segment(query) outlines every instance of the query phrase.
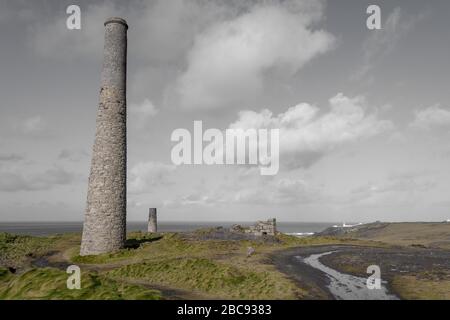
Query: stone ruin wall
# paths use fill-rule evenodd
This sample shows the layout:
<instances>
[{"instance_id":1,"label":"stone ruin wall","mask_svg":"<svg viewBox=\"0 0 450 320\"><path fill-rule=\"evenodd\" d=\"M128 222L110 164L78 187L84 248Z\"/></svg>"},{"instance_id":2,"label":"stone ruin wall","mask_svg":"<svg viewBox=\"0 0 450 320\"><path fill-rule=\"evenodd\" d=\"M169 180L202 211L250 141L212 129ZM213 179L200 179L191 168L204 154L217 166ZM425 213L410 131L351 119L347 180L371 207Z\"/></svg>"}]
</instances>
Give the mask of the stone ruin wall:
<instances>
[{"instance_id":1,"label":"stone ruin wall","mask_svg":"<svg viewBox=\"0 0 450 320\"><path fill-rule=\"evenodd\" d=\"M244 229L244 232L248 234L252 234L256 236L261 236L266 235L275 236L277 232L276 225L276 220L275 218L264 221L259 221L254 225L253 225L248 228Z\"/></svg>"}]
</instances>

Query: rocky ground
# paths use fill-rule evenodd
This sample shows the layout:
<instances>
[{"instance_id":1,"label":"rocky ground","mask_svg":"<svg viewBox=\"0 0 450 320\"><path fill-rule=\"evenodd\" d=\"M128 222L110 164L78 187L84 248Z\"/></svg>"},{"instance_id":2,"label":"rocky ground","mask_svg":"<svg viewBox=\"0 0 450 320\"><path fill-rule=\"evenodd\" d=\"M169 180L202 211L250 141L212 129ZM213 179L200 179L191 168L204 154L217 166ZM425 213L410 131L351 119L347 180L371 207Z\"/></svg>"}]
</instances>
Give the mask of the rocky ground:
<instances>
[{"instance_id":1,"label":"rocky ground","mask_svg":"<svg viewBox=\"0 0 450 320\"><path fill-rule=\"evenodd\" d=\"M378 265L381 270L381 279L387 282L387 286L390 290L401 298L435 298L450 299L450 251L437 249L425 249L419 248L350 246L340 245L326 245L291 249L276 253L272 257L275 264L280 271L286 274L299 283L309 288L310 298L315 299L333 298L327 287L331 280L325 274L299 261L298 257L305 258L313 254L329 252L334 253L322 257L320 261L325 265L343 273L368 278L367 267L371 265ZM419 289L427 287L427 292L422 292L416 297L417 291L412 293L409 285L404 283L414 281Z\"/></svg>"},{"instance_id":2,"label":"rocky ground","mask_svg":"<svg viewBox=\"0 0 450 320\"><path fill-rule=\"evenodd\" d=\"M303 247L295 248L279 252L272 257L278 269L299 283L305 284L310 288L311 298L330 298L329 288L330 280L326 274L299 261L296 257L305 258L313 254L333 252L320 258L320 262L326 266L343 273L360 277L368 278L367 268L371 265L376 265L380 267L382 280L387 282L387 287L399 297L405 299L450 299L450 223L387 223L378 222L369 224L350 227L331 227L316 236L328 236L345 241L353 240L362 241L370 241L365 245L353 246L348 241L347 245L332 245Z\"/></svg>"}]
</instances>

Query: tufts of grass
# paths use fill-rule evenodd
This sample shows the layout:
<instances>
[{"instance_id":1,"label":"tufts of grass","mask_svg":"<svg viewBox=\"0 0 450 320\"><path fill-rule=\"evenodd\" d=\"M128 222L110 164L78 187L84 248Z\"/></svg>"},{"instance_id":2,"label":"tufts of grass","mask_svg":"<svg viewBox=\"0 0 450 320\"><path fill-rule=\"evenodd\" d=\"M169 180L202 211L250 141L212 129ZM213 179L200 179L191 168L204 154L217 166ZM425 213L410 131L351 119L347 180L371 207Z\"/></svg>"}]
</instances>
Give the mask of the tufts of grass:
<instances>
[{"instance_id":1,"label":"tufts of grass","mask_svg":"<svg viewBox=\"0 0 450 320\"><path fill-rule=\"evenodd\" d=\"M117 263L125 260L129 263L135 263L144 260L151 260L172 258L191 257L208 257L246 252L246 247L254 247L258 253L296 246L318 245L340 243L344 240L327 237L308 237L302 238L281 234L277 235L276 241L270 242L265 242L257 240L198 240L190 238L188 239L177 233L153 234L143 234L138 232L129 235L128 239L129 247L114 253L104 254L92 256L80 256L77 254L72 256L71 261L75 263L86 264L104 264Z\"/></svg>"},{"instance_id":2,"label":"tufts of grass","mask_svg":"<svg viewBox=\"0 0 450 320\"><path fill-rule=\"evenodd\" d=\"M153 262L128 265L109 272L106 275L120 279L136 279L145 280L157 284L167 285L179 288L205 293L213 297L217 297L237 299L293 299L301 295L298 288L281 275L275 272L263 271L253 271L250 266L246 269L203 258L186 258L182 259L167 259Z\"/></svg>"},{"instance_id":3,"label":"tufts of grass","mask_svg":"<svg viewBox=\"0 0 450 320\"><path fill-rule=\"evenodd\" d=\"M66 283L68 276L65 272L57 269L49 268L42 268L40 269L32 269L20 275L14 275L0 276L0 299L43 299L47 300L52 299L56 300L77 299L103 299L101 300L110 299L118 300L127 299L160 299L161 295L158 291L150 290L140 286L118 281L95 273L90 273L82 274L81 285L81 290L68 290Z\"/></svg>"},{"instance_id":4,"label":"tufts of grass","mask_svg":"<svg viewBox=\"0 0 450 320\"><path fill-rule=\"evenodd\" d=\"M0 233L0 266L5 266L18 267L24 264L33 256L37 256L46 252L59 238L58 236L50 237L36 237L20 235L14 235L7 233Z\"/></svg>"},{"instance_id":5,"label":"tufts of grass","mask_svg":"<svg viewBox=\"0 0 450 320\"><path fill-rule=\"evenodd\" d=\"M407 275L403 276L395 276L392 282L392 286L395 292L397 292L403 299L414 300L450 300L450 280L448 277L445 279L440 279L437 277L431 277L427 276L425 277L418 275Z\"/></svg>"},{"instance_id":6,"label":"tufts of grass","mask_svg":"<svg viewBox=\"0 0 450 320\"><path fill-rule=\"evenodd\" d=\"M8 279L11 274L8 269L4 268L0 268L0 281L4 281L4 280Z\"/></svg>"},{"instance_id":7,"label":"tufts of grass","mask_svg":"<svg viewBox=\"0 0 450 320\"><path fill-rule=\"evenodd\" d=\"M131 257L136 254L136 251L132 249L125 249L117 252L105 254L95 255L81 256L77 254L71 258L71 261L75 263L86 264L102 264L109 263L117 261L124 260ZM78 249L77 252L78 254Z\"/></svg>"},{"instance_id":8,"label":"tufts of grass","mask_svg":"<svg viewBox=\"0 0 450 320\"><path fill-rule=\"evenodd\" d=\"M3 261L18 263L27 262L17 275L10 273L8 269L0 269L0 299L160 299L160 293L141 286L148 284L151 288L155 285L190 290L212 298L216 297L238 299L297 299L305 296L305 291L278 271L272 264L267 254L274 251L291 247L340 243L346 240L327 237L310 237L302 238L281 234L277 235L275 239L240 240L218 239L202 239L198 235L205 231L199 231L198 234L180 234L176 233L150 234L137 232L128 234L127 248L114 253L92 256L79 256L80 234L69 234L50 237L31 237L0 234L0 268ZM51 268L31 269L30 260L51 252L59 254L50 256L53 262L66 259L78 265L89 264L81 269L97 270L82 273L82 290L68 290L66 286L67 274L63 271ZM251 257L247 257L247 247L253 247L256 251ZM6 267L14 266L10 264L2 264Z\"/></svg>"},{"instance_id":9,"label":"tufts of grass","mask_svg":"<svg viewBox=\"0 0 450 320\"><path fill-rule=\"evenodd\" d=\"M217 253L229 253L234 251L240 249L243 244L236 241L215 241L211 240L205 241L188 240L176 233L167 233L162 236L158 235L152 235L140 237L133 236L129 237L128 242L133 246L113 253L89 256L80 256L78 255L72 256L71 261L75 263L90 264L107 264L125 261L129 263L141 261L147 259L171 258L178 257L202 256Z\"/></svg>"},{"instance_id":10,"label":"tufts of grass","mask_svg":"<svg viewBox=\"0 0 450 320\"><path fill-rule=\"evenodd\" d=\"M158 234L149 234L138 232L130 233L127 240L127 248L115 252L106 254L82 256L78 255L78 251L71 257L71 261L75 263L88 264L103 264L119 262L124 260L133 261L132 259L138 260L146 256L150 245L152 250L169 252L172 251L181 252L179 251L187 250L187 246L184 246L182 241L177 234L171 233L162 236ZM158 242L163 242L162 247Z\"/></svg>"}]
</instances>

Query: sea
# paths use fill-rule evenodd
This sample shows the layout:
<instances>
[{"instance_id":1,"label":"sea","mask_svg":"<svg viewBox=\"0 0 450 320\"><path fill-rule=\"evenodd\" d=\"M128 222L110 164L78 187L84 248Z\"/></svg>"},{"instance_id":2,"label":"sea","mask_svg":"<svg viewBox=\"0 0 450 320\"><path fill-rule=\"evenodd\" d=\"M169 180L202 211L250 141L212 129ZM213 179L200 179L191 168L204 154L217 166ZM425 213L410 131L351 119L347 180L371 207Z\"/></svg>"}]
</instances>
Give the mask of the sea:
<instances>
[{"instance_id":1,"label":"sea","mask_svg":"<svg viewBox=\"0 0 450 320\"><path fill-rule=\"evenodd\" d=\"M5 232L15 234L38 236L43 236L66 233L78 233L82 231L83 222L0 222L0 232ZM204 228L217 227L221 226L225 228L230 227L235 224L239 224L243 226L248 226L254 224L254 222L182 222L184 221L170 222L158 221L158 232L188 232ZM335 222L289 222L277 221L277 228L280 232L293 235L302 236L312 235L336 224ZM127 224L127 231L147 231L147 222L128 222Z\"/></svg>"}]
</instances>

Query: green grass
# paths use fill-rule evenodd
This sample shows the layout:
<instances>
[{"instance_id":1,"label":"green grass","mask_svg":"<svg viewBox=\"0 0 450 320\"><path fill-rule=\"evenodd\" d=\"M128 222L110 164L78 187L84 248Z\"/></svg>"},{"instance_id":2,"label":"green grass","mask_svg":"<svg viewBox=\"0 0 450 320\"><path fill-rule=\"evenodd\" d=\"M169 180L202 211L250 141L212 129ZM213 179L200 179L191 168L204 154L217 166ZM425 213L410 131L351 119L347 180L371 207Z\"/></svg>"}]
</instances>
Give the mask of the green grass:
<instances>
[{"instance_id":1,"label":"green grass","mask_svg":"<svg viewBox=\"0 0 450 320\"><path fill-rule=\"evenodd\" d=\"M166 234L162 237L158 235L149 235L138 233L129 234L128 243L132 244L133 247L124 249L114 253L86 256L81 256L77 254L71 257L71 261L75 263L90 264L102 264L119 262L126 260L131 262L141 260L141 259L149 256L154 257L161 256L165 256L182 253L191 254L195 251L201 250L197 246L189 244L181 238L178 234L172 233Z\"/></svg>"},{"instance_id":2,"label":"green grass","mask_svg":"<svg viewBox=\"0 0 450 320\"><path fill-rule=\"evenodd\" d=\"M111 277L119 279L135 279L146 280L152 283L174 286L174 287L206 293L214 297L244 299L292 299L302 294L295 286L280 275L276 273L268 271L251 270L251 263L249 263L248 268L239 268L232 265L203 258L189 258L187 259L167 259L157 262L133 264L122 267L107 273Z\"/></svg>"},{"instance_id":3,"label":"green grass","mask_svg":"<svg viewBox=\"0 0 450 320\"><path fill-rule=\"evenodd\" d=\"M277 235L277 241L266 242L259 240L202 240L196 237L206 235L209 230L199 230L188 238L176 233L169 233L162 235L150 235L135 233L129 235L129 241L140 245L134 249L125 249L115 253L93 256L72 256L71 262L75 263L102 266L108 276L118 279L137 280L149 283L197 292L208 297L217 298L260 299L299 299L307 293L301 288L278 271L270 262L267 255L273 251L292 247L341 243L345 240L328 237L313 237L301 238L281 234ZM249 259L246 255L248 247L253 247L256 251ZM355 240L351 242L356 244L360 242Z\"/></svg>"},{"instance_id":4,"label":"green grass","mask_svg":"<svg viewBox=\"0 0 450 320\"><path fill-rule=\"evenodd\" d=\"M50 237L34 237L30 236L14 235L6 233L0 233L0 265L16 267L25 263L30 257L45 253L59 238L58 236Z\"/></svg>"},{"instance_id":5,"label":"green grass","mask_svg":"<svg viewBox=\"0 0 450 320\"><path fill-rule=\"evenodd\" d=\"M377 241L392 245L411 246L433 247L446 249L450 249L450 223L417 222L401 222L397 223L385 223L379 227L364 229L351 233L345 235L345 237L351 237L357 239L361 239Z\"/></svg>"},{"instance_id":6,"label":"green grass","mask_svg":"<svg viewBox=\"0 0 450 320\"><path fill-rule=\"evenodd\" d=\"M12 274L6 269L1 269L1 265L8 267L12 264L2 264L0 259L0 299L151 299L161 297L160 293L145 288L156 286L171 289L183 289L188 292L195 292L198 297L213 298L260 299L296 299L306 296L306 291L277 270L268 257L271 252L291 247L341 243L347 240L328 237L315 237L301 238L280 234L275 241L249 240L203 240L209 231L201 230L187 237L177 233L151 234L137 232L128 234L127 248L114 253L92 256L79 256L80 234L68 234L50 237L31 237L2 234L0 238L1 257L10 262L21 263L20 274ZM83 274L81 290L68 290L66 286L67 274L62 270L49 268L31 269L30 260L50 252L59 253L48 258L53 262L63 260L80 266ZM251 257L247 257L247 247L253 247L256 251ZM353 244L360 243L354 239Z\"/></svg>"},{"instance_id":7,"label":"green grass","mask_svg":"<svg viewBox=\"0 0 450 320\"><path fill-rule=\"evenodd\" d=\"M184 238L178 234L174 233L168 233L163 236L154 236L154 238L142 239L134 234L128 239L132 241L141 240L139 247L135 248L127 248L114 253L104 254L93 256L83 256L75 255L70 260L75 263L94 264L101 264L116 263L126 261L130 263L148 259L155 259L177 257L190 257L231 253L244 250L249 243L244 241L240 241L204 240L189 240Z\"/></svg>"},{"instance_id":8,"label":"green grass","mask_svg":"<svg viewBox=\"0 0 450 320\"><path fill-rule=\"evenodd\" d=\"M4 268L1 268L0 266L0 281L4 281L4 280L8 279L11 274L8 269Z\"/></svg>"},{"instance_id":9,"label":"green grass","mask_svg":"<svg viewBox=\"0 0 450 320\"><path fill-rule=\"evenodd\" d=\"M15 235L0 232L0 299L159 299L162 295L157 291L147 289L141 286L126 283L111 279L99 273L93 272L82 272L82 290L68 290L66 284L68 276L64 271L52 268L31 268L30 262L32 259L52 251L65 250L75 251L79 242L79 234L69 234L46 237L38 237ZM8 269L1 266L14 266L26 271L13 275ZM117 254L124 255L126 251ZM133 250L127 251L132 254Z\"/></svg>"},{"instance_id":10,"label":"green grass","mask_svg":"<svg viewBox=\"0 0 450 320\"><path fill-rule=\"evenodd\" d=\"M77 252L70 260L75 263L88 264L99 264L118 263L122 261L137 262L141 260L168 258L216 256L230 254L241 254L245 253L248 247L253 247L257 254L262 252L266 253L270 251L297 246L302 246L332 244L348 242L353 242L357 244L359 240L348 240L338 239L331 237L310 237L302 238L281 234L277 235L278 242L273 243L254 240L242 240L238 241L230 240L206 240L186 239L176 233L167 233L163 235L148 235L137 232L129 235L129 242L139 244L138 248L127 248L114 253L104 254L92 256L79 256ZM200 234L204 233L204 230L199 230Z\"/></svg>"},{"instance_id":11,"label":"green grass","mask_svg":"<svg viewBox=\"0 0 450 320\"><path fill-rule=\"evenodd\" d=\"M68 257L71 263L79 265L82 270L90 270L83 273L82 290L68 290L66 286L67 274L62 270L50 268L31 268L30 264L22 268L26 272L16 275L4 268L0 268L0 299L144 299L161 298L160 293L145 289L144 285L152 286L156 285L170 288L192 290L205 297L253 299L293 299L303 296L304 292L271 265L266 263L266 253L292 245L295 238L281 236L279 242L271 243L246 240L238 241L226 240L200 240L195 237L188 238L174 232L162 235L141 233L131 233L128 238L128 247L115 253L93 256L79 256L79 235L66 235L55 237L29 237L5 235L1 244L9 246L7 251L12 261L31 260L30 255L34 257L56 250L60 253L59 257L64 256ZM246 250L250 245L257 250L251 258L246 258Z\"/></svg>"},{"instance_id":12,"label":"green grass","mask_svg":"<svg viewBox=\"0 0 450 320\"><path fill-rule=\"evenodd\" d=\"M407 275L394 277L392 284L393 289L404 299L413 300L450 300L450 279L441 279L434 277L424 277L420 275Z\"/></svg>"},{"instance_id":13,"label":"green grass","mask_svg":"<svg viewBox=\"0 0 450 320\"><path fill-rule=\"evenodd\" d=\"M40 269L32 269L20 275L6 275L0 271L0 299L55 299L59 300L72 299L99 299L103 300L110 299L118 300L127 299L160 299L161 295L158 291L150 290L140 286L126 283L111 279L101 274L91 273L82 274L80 290L68 290L66 283L68 276L65 272L57 269L49 268L42 268Z\"/></svg>"}]
</instances>

